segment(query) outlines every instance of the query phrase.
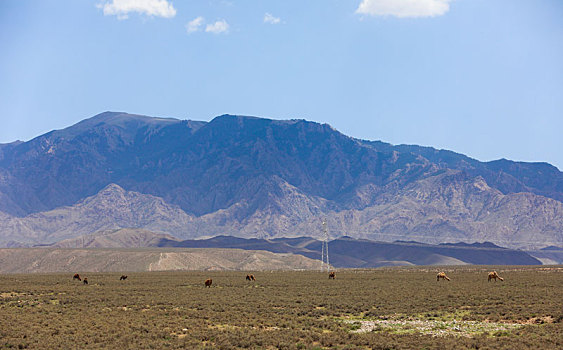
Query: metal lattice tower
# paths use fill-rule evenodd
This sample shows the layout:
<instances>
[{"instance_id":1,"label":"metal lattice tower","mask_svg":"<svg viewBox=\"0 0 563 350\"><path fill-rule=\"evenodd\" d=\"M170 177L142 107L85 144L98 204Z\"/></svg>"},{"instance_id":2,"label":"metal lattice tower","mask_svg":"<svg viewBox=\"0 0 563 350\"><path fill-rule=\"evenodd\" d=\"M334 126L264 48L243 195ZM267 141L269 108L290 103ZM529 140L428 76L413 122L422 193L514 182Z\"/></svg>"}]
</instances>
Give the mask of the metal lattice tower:
<instances>
[{"instance_id":1,"label":"metal lattice tower","mask_svg":"<svg viewBox=\"0 0 563 350\"><path fill-rule=\"evenodd\" d=\"M326 271L330 273L330 267L328 249L328 242L329 240L327 226L326 220L323 220L322 224L323 228L323 236L321 244L322 244L321 259L321 271L322 273L325 269L325 265L326 267Z\"/></svg>"}]
</instances>

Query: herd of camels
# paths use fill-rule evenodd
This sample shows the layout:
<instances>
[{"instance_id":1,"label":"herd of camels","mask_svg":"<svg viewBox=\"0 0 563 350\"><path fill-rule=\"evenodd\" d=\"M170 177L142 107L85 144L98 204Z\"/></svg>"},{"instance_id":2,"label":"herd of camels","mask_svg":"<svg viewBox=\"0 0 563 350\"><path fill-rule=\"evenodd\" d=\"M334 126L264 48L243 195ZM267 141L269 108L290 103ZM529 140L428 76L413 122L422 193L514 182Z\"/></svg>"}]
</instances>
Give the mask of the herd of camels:
<instances>
[{"instance_id":1,"label":"herd of camels","mask_svg":"<svg viewBox=\"0 0 563 350\"><path fill-rule=\"evenodd\" d=\"M88 283L88 279L85 277L82 279L78 273L77 273L73 275L73 280L75 280L82 281L86 286ZM120 281L123 280L127 279L128 277L127 275L123 275L120 277Z\"/></svg>"},{"instance_id":2,"label":"herd of camels","mask_svg":"<svg viewBox=\"0 0 563 350\"><path fill-rule=\"evenodd\" d=\"M493 271L488 273L488 282L490 282L493 278L496 282L497 279L501 281L504 281L504 279L498 275L499 274L495 271ZM444 273L446 272L439 272L437 275L437 281L439 281L441 279L445 280L450 281L450 278Z\"/></svg>"},{"instance_id":3,"label":"herd of camels","mask_svg":"<svg viewBox=\"0 0 563 350\"><path fill-rule=\"evenodd\" d=\"M493 279L497 282L497 279L504 282L504 279L498 275L497 271L493 271L488 273L488 283ZM437 275L437 281L440 281L440 279L450 281L450 279L445 272L439 272ZM77 279L79 281L83 281L83 284L88 284L87 278L81 279L80 275L77 273L73 275L73 280ZM256 277L252 274L248 275L247 273L246 277L246 281L256 281ZM212 287L212 279L207 279L204 283L205 287ZM336 273L333 271L329 273L329 279L335 279ZM120 277L120 281L127 279L128 275L123 275Z\"/></svg>"}]
</instances>

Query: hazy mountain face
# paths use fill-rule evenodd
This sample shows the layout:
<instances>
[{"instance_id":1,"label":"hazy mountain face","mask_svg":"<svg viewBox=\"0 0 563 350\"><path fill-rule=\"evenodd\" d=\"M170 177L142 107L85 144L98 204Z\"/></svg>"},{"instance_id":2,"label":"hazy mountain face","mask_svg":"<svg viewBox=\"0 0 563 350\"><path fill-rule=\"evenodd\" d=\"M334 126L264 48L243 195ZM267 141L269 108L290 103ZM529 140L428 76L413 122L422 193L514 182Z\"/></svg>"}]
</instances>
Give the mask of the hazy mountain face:
<instances>
[{"instance_id":1,"label":"hazy mountain face","mask_svg":"<svg viewBox=\"0 0 563 350\"><path fill-rule=\"evenodd\" d=\"M111 184L94 196L88 197L72 206L62 207L49 211L31 214L23 218L5 216L4 219L0 218L0 244L11 241L24 243L41 244L58 242L82 235L87 235L100 230L109 230L127 227L150 229L158 233L165 233L172 232L176 235L186 236L188 227L193 218L176 206L168 204L161 198L124 190L115 184Z\"/></svg>"},{"instance_id":2,"label":"hazy mountain face","mask_svg":"<svg viewBox=\"0 0 563 350\"><path fill-rule=\"evenodd\" d=\"M319 234L319 217L328 216L332 234L391 240L404 238L433 243L460 241L488 240L504 246L561 245L563 241L563 174L553 166L543 163L518 163L505 160L483 163L457 153L416 146L393 146L385 143L359 140L345 136L327 125L300 120L279 121L257 118L223 115L207 123L106 112L63 130L54 131L27 142L0 145L0 208L4 239L17 240L19 230L34 232L41 229L41 222L30 228L28 220L44 212L65 206L83 205L86 198L97 194L112 183L136 195L139 203L158 201L160 210L146 210L152 206L136 203L132 212L143 206L143 220L130 217L126 227L166 227L155 231L186 238L226 233L250 237L294 236ZM97 225L93 230L124 227L125 222L112 219L115 203L106 200L104 225ZM168 227L152 217L157 212L175 223ZM76 216L81 234L88 233L89 222L84 224L81 216ZM69 238L74 234L62 227L64 220L59 220L60 227L50 233L67 230L59 237ZM112 193L120 192L118 187L109 187Z\"/></svg>"}]
</instances>

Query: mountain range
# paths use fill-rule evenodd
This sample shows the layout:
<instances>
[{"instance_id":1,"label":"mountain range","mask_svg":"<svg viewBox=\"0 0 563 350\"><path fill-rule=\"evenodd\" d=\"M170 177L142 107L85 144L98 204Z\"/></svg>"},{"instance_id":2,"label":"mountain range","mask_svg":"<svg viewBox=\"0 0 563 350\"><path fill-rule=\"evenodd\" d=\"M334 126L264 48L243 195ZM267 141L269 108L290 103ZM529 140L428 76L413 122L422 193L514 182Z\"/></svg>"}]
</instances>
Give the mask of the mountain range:
<instances>
[{"instance_id":1,"label":"mountain range","mask_svg":"<svg viewBox=\"0 0 563 350\"><path fill-rule=\"evenodd\" d=\"M468 244L463 243L432 245L415 242L379 242L353 238L344 236L329 242L330 264L338 268L371 268L384 266L417 265L463 265L467 264L480 265L535 265L542 264L539 260L522 251L502 248L488 242ZM249 250L261 250L276 253L288 253L302 255L309 258L321 260L321 241L307 237L264 239L247 239L228 236L218 236L210 239L177 241L164 238L157 245L161 247L208 248L233 248Z\"/></svg>"},{"instance_id":2,"label":"mountain range","mask_svg":"<svg viewBox=\"0 0 563 350\"><path fill-rule=\"evenodd\" d=\"M328 125L301 120L275 120L224 114L208 122L149 117L116 112L105 112L64 129L50 132L28 141L0 144L0 246L48 244L104 230L128 227L144 229L186 240L221 235L232 235L249 238L318 237L322 236L321 219L327 221L331 238L343 236L382 241L411 240L429 244L489 241L509 248L538 248L563 245L563 173L550 164L502 161L482 162L455 152L411 145L397 145L348 137Z\"/></svg>"},{"instance_id":3,"label":"mountain range","mask_svg":"<svg viewBox=\"0 0 563 350\"><path fill-rule=\"evenodd\" d=\"M452 243L433 245L416 242L379 242L362 239L355 239L344 236L329 242L330 254L330 264L336 268L369 268L399 265L460 265L467 264L490 265L536 265L542 263L534 256L549 253L552 258L554 251L543 250L527 252L499 247L491 243ZM242 238L230 236L218 236L207 239L183 240L167 235L158 234L142 229L116 229L99 232L61 241L44 247L48 249L69 249L114 248L118 249L131 248L161 248L165 250L173 248L218 249L239 249L253 251L266 251L276 254L287 254L300 255L317 261L316 267L320 267L321 251L321 241L308 237L266 239L254 238Z\"/></svg>"}]
</instances>

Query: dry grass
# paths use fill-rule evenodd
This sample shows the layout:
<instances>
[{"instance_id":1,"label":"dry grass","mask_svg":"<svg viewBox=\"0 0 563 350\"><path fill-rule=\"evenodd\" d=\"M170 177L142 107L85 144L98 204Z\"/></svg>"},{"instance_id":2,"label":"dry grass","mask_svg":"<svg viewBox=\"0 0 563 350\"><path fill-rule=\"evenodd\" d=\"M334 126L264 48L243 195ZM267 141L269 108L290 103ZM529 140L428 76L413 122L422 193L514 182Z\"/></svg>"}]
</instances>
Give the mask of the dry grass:
<instances>
[{"instance_id":1,"label":"dry grass","mask_svg":"<svg viewBox=\"0 0 563 350\"><path fill-rule=\"evenodd\" d=\"M329 280L327 275L314 272L252 272L257 278L256 282L245 281L246 272L171 272L129 273L127 281L119 281L120 273L88 274L89 286L72 280L72 274L28 275L0 275L0 348L240 348L289 349L332 348L344 349L459 348L523 348L560 349L563 345L563 270L539 268L457 267L453 268L404 268L338 271L337 280ZM487 282L487 271L496 270L505 278L504 282ZM436 281L437 270L445 270L452 282ZM463 327L465 334L461 337L448 331L448 325ZM355 332L364 323L381 324L362 333ZM206 278L213 278L213 288L205 288L203 283Z\"/></svg>"}]
</instances>

